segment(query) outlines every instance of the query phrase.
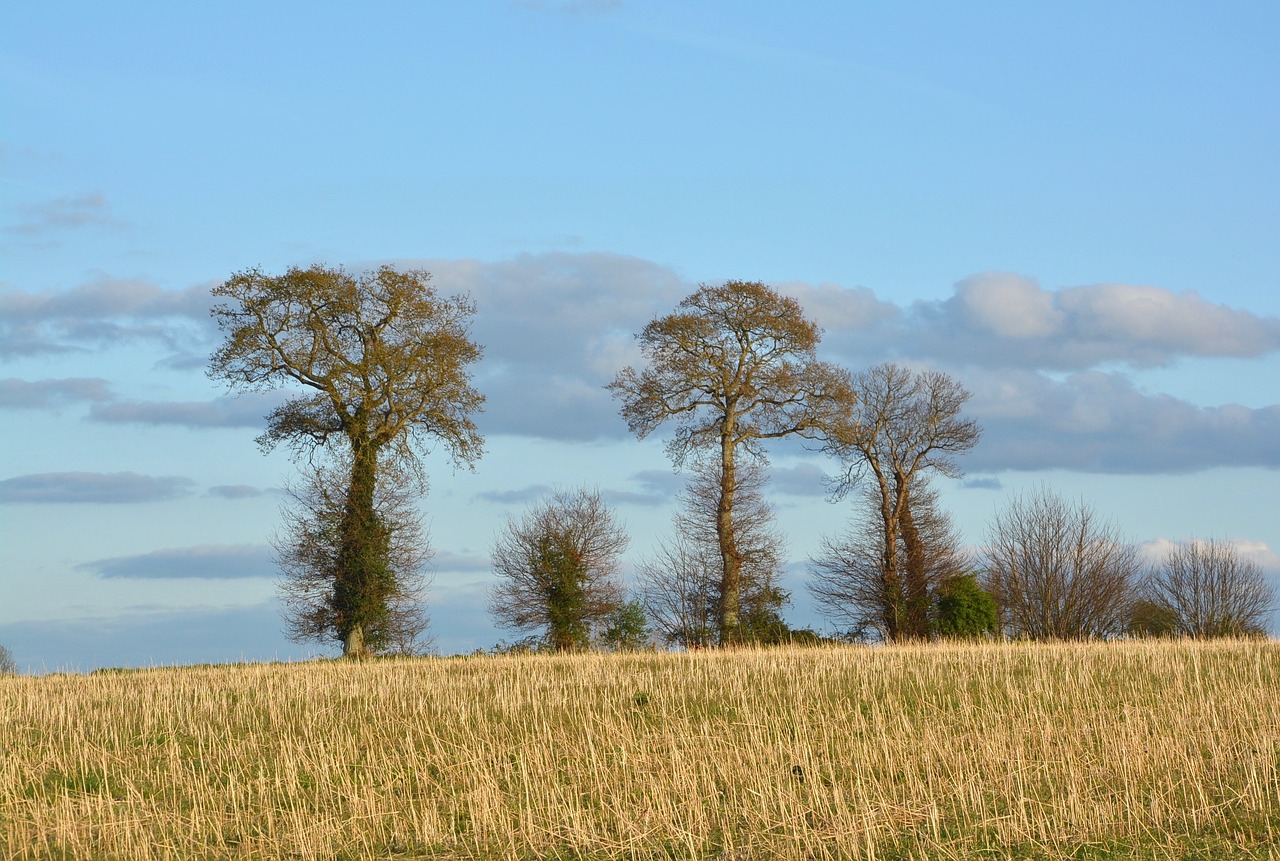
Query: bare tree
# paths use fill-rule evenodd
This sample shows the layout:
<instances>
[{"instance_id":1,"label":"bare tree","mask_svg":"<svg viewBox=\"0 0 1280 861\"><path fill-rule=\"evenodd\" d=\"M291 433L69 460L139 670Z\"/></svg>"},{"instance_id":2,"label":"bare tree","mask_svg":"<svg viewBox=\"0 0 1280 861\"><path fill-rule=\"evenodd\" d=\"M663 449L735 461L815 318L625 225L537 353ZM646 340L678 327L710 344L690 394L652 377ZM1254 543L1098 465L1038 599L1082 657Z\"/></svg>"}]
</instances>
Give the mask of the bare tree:
<instances>
[{"instance_id":1,"label":"bare tree","mask_svg":"<svg viewBox=\"0 0 1280 861\"><path fill-rule=\"evenodd\" d=\"M735 643L740 637L738 614L743 565L734 514L740 451L763 459L763 441L793 435L816 437L846 414L853 398L847 372L815 358L821 330L806 318L798 303L757 282L729 281L719 286L705 285L681 302L676 312L651 321L637 337L649 366L641 371L629 367L621 371L608 387L623 403L621 411L633 433L642 439L671 419L677 424L666 449L678 467L693 452L711 452L718 469L716 527L721 599L716 633L721 643Z\"/></svg>"},{"instance_id":2,"label":"bare tree","mask_svg":"<svg viewBox=\"0 0 1280 861\"><path fill-rule=\"evenodd\" d=\"M283 442L299 453L344 451L351 472L342 485L345 496L338 532L339 564L333 569L334 617L345 655L359 657L367 653L366 628L387 611L379 601L386 564L379 548L382 538L374 506L381 463L391 460L400 468L420 474L419 455L431 441L442 442L457 464L473 464L482 452L482 439L469 415L480 409L484 399L471 385L469 366L479 359L482 349L470 339L469 324L476 308L467 297L438 297L425 271L398 272L389 266L357 276L342 270L317 266L291 269L281 276L267 276L254 269L236 274L211 292L232 301L214 306L212 312L227 339L210 359L209 375L238 390L259 390L294 383L309 391L283 403L267 416L267 429L257 440L266 451Z\"/></svg>"},{"instance_id":3,"label":"bare tree","mask_svg":"<svg viewBox=\"0 0 1280 861\"><path fill-rule=\"evenodd\" d=\"M1264 632L1267 619L1275 605L1275 594L1257 563L1241 557L1235 545L1221 539L1185 541L1172 547L1144 584L1143 596L1158 611L1163 611L1182 635L1193 637L1220 637Z\"/></svg>"},{"instance_id":4,"label":"bare tree","mask_svg":"<svg viewBox=\"0 0 1280 861\"><path fill-rule=\"evenodd\" d=\"M340 456L337 463L311 463L305 482L289 488L290 503L282 509L283 530L273 543L280 576L278 587L284 607L286 634L293 640L343 641L341 618L344 605L351 600L336 589L343 579L338 570L343 563L341 535L347 495L345 481L350 469ZM424 604L428 581L427 566L433 553L414 503L422 494L421 480L389 462L381 463L374 501L379 573L367 597L375 606L365 611L364 640L367 651L416 655L428 645L422 638L429 623Z\"/></svg>"},{"instance_id":5,"label":"bare tree","mask_svg":"<svg viewBox=\"0 0 1280 861\"><path fill-rule=\"evenodd\" d=\"M1116 526L1101 520L1083 500L1075 507L1044 487L1036 492L1016 497L997 515L991 526L984 568L984 585L996 600L1006 632L1013 636L1044 640L1066 640L1115 636L1126 630L1143 566L1137 548L1123 540Z\"/></svg>"},{"instance_id":6,"label":"bare tree","mask_svg":"<svg viewBox=\"0 0 1280 861\"><path fill-rule=\"evenodd\" d=\"M919 592L908 593L908 579L886 569L885 524L879 515L883 501L881 486L869 482L862 487L865 514L851 522L842 535L823 537L818 553L810 559L809 590L823 616L844 627L854 639L901 640L910 629L917 638L930 634L930 608L935 604L939 585L970 568L972 563L948 514L941 508L936 491L923 475L914 481L912 492L898 506L911 526L912 549L908 551L907 530L896 530L893 558L901 560L913 552L919 555L913 581ZM908 620L920 612L920 603L924 605L925 622L908 626Z\"/></svg>"},{"instance_id":7,"label":"bare tree","mask_svg":"<svg viewBox=\"0 0 1280 861\"><path fill-rule=\"evenodd\" d=\"M9 676L18 674L18 669L17 664L11 653L6 646L0 645L0 676Z\"/></svg>"},{"instance_id":8,"label":"bare tree","mask_svg":"<svg viewBox=\"0 0 1280 861\"><path fill-rule=\"evenodd\" d=\"M495 542L492 557L497 582L491 589L489 607L499 625L522 630L544 630L546 644L558 651L585 649L590 643L594 629L607 619L621 604L625 595L618 577L619 557L629 544L629 537L597 491L580 490L573 492L560 491L525 514L520 520L511 519Z\"/></svg>"},{"instance_id":9,"label":"bare tree","mask_svg":"<svg viewBox=\"0 0 1280 861\"><path fill-rule=\"evenodd\" d=\"M849 553L854 550L860 561L848 571L861 571L860 578L873 574L881 582L861 592L860 601L881 601L873 627L888 641L929 637L932 558L944 544L937 529L919 520L939 516L936 500L913 502L913 496L927 493L918 489L930 473L954 478L962 474L953 457L975 447L982 433L976 422L961 417L961 411L970 394L956 381L942 372L916 371L887 362L855 375L853 382L857 403L850 422L833 430L823 448L843 461L844 470L834 483L834 496L838 498L869 477L869 489L861 499L874 515L876 530L856 526L842 548L828 543L818 560L851 563ZM874 569L867 569L866 551L871 548L873 535L879 559ZM822 576L829 567L818 561L819 587L824 589ZM932 545L925 539L932 529Z\"/></svg>"},{"instance_id":10,"label":"bare tree","mask_svg":"<svg viewBox=\"0 0 1280 861\"><path fill-rule=\"evenodd\" d=\"M713 646L719 642L719 621L723 616L722 565L716 528L720 488L716 463L703 461L694 464L694 473L673 517L673 538L661 543L654 556L636 565L645 607L660 636L668 643L694 648ZM781 623L779 612L789 597L777 584L786 548L776 527L775 513L763 495L769 476L759 463L747 463L739 467L734 500L736 542L742 563L736 609L742 641L767 640Z\"/></svg>"}]
</instances>

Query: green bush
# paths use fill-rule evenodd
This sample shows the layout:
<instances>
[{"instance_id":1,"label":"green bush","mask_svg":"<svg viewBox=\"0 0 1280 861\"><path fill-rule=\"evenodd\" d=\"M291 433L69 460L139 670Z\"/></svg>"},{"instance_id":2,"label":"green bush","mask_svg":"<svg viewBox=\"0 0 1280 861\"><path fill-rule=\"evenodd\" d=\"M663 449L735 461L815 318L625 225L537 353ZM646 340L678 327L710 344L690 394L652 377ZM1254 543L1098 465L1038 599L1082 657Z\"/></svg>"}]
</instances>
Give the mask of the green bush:
<instances>
[{"instance_id":1,"label":"green bush","mask_svg":"<svg viewBox=\"0 0 1280 861\"><path fill-rule=\"evenodd\" d=\"M938 589L935 604L935 632L939 637L969 639L993 636L999 632L999 617L996 602L979 584L975 575L971 573L952 575L942 582Z\"/></svg>"}]
</instances>

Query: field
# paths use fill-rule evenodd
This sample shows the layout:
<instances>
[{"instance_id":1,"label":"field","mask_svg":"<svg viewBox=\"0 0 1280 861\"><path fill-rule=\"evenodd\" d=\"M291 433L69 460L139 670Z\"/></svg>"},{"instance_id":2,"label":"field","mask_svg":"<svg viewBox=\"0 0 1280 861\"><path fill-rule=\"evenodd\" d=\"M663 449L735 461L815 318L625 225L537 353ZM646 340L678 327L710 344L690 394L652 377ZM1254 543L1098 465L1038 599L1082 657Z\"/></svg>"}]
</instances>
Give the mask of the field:
<instances>
[{"instance_id":1,"label":"field","mask_svg":"<svg viewBox=\"0 0 1280 861\"><path fill-rule=\"evenodd\" d=\"M1241 642L941 646L743 651L723 653L490 657L164 669L0 680L0 859L506 858L1280 858L1280 644Z\"/></svg>"}]
</instances>

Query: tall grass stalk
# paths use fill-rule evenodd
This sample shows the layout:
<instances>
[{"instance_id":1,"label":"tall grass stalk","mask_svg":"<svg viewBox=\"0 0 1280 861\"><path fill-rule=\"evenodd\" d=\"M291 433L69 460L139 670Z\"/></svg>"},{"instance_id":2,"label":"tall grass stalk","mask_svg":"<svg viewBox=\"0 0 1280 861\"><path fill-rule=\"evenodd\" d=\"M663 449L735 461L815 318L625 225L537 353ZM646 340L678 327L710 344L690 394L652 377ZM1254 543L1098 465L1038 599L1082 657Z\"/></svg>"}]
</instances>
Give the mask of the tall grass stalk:
<instances>
[{"instance_id":1,"label":"tall grass stalk","mask_svg":"<svg viewBox=\"0 0 1280 861\"><path fill-rule=\"evenodd\" d=\"M1038 645L1004 644L545 657L521 656L173 669L0 680L0 858L578 858L835 858L1104 857L1275 857L1280 839L1280 645L1263 641Z\"/></svg>"}]
</instances>

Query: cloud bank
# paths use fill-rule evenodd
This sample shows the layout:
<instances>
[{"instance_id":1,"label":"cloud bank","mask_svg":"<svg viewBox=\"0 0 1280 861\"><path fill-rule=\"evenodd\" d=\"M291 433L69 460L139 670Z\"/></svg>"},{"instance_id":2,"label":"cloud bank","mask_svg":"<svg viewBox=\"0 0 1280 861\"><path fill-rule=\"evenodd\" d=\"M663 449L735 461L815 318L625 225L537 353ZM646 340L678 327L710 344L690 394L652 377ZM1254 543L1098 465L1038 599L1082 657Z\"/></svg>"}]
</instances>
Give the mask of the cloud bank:
<instances>
[{"instance_id":1,"label":"cloud bank","mask_svg":"<svg viewBox=\"0 0 1280 861\"><path fill-rule=\"evenodd\" d=\"M195 483L189 479L175 476L150 476L129 472L113 473L62 472L22 475L0 481L0 504L107 504L161 502L188 496Z\"/></svg>"},{"instance_id":2,"label":"cloud bank","mask_svg":"<svg viewBox=\"0 0 1280 861\"><path fill-rule=\"evenodd\" d=\"M1280 467L1276 406L1201 405L1134 387L1132 372L1210 358L1259 359L1280 353L1280 319L1212 303L1196 293L1125 284L1099 284L1047 289L1023 275L991 271L964 279L942 300L897 305L863 287L781 283L825 330L822 355L856 370L888 360L945 370L975 393L967 411L987 429L984 440L964 464L971 471L1063 469L1139 473L1187 472L1222 466ZM469 293L478 304L472 332L484 348L475 383L489 400L477 421L483 433L568 441L625 440L632 438L605 386L621 368L642 362L634 336L654 317L668 313L698 286L658 263L620 255L553 253L490 263L466 260L396 260L395 266L429 269L442 293ZM207 313L212 301L206 285L171 292L137 281L102 279L62 293L0 292L0 356L98 348L151 337L176 349L182 332L196 331L207 349L218 339ZM291 392L255 393L200 402L121 401L110 396L110 382L94 378L0 382L0 405L42 409L76 401L88 403L91 421L203 427L261 427L263 416ZM778 488L815 496L821 491L779 474Z\"/></svg>"}]
</instances>

